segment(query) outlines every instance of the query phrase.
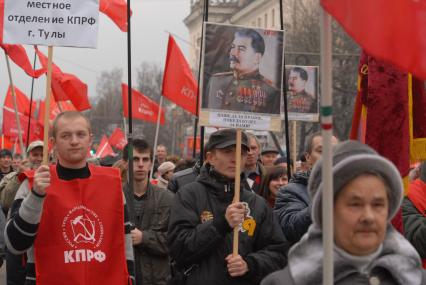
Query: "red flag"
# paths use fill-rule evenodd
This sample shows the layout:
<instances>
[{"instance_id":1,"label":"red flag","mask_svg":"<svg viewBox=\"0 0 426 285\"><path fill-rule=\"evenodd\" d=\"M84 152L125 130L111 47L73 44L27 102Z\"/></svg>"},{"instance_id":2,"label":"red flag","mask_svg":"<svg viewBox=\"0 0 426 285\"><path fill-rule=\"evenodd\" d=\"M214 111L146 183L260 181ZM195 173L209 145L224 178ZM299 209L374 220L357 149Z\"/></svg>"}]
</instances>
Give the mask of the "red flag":
<instances>
[{"instance_id":1,"label":"red flag","mask_svg":"<svg viewBox=\"0 0 426 285\"><path fill-rule=\"evenodd\" d=\"M99 7L99 11L105 14L106 15L119 27L121 31L126 32L127 32L127 2L123 0L100 0ZM132 16L132 11L131 14Z\"/></svg>"},{"instance_id":2,"label":"red flag","mask_svg":"<svg viewBox=\"0 0 426 285\"><path fill-rule=\"evenodd\" d=\"M107 156L114 156L116 155L113 151L111 146L108 141L108 139L104 134L103 136L100 143L99 144L95 157L99 158L103 158Z\"/></svg>"},{"instance_id":3,"label":"red flag","mask_svg":"<svg viewBox=\"0 0 426 285\"><path fill-rule=\"evenodd\" d=\"M26 95L15 86L14 87L16 97L18 113L22 115L24 115L29 116L30 106L30 101ZM9 86L4 103L4 106L14 110L13 96L12 94L11 87ZM33 114L36 108L36 102L33 102L32 107L32 111L31 111Z\"/></svg>"},{"instance_id":4,"label":"red flag","mask_svg":"<svg viewBox=\"0 0 426 285\"><path fill-rule=\"evenodd\" d=\"M60 102L56 102L52 95L50 105L50 111L49 120L52 121L56 118L56 116L62 112L69 111L76 111L76 109L71 102L67 101ZM45 103L44 101L40 101L38 120L39 124L44 125L44 121Z\"/></svg>"},{"instance_id":5,"label":"red flag","mask_svg":"<svg viewBox=\"0 0 426 285\"><path fill-rule=\"evenodd\" d=\"M5 106L3 109L3 134L13 139L18 137L18 131L15 114L14 110L9 108ZM29 137L30 141L43 138L43 127L33 118L30 125L30 133ZM23 141L26 142L28 136L27 131L29 117L20 114L18 115L22 134Z\"/></svg>"},{"instance_id":6,"label":"red flag","mask_svg":"<svg viewBox=\"0 0 426 285\"><path fill-rule=\"evenodd\" d=\"M147 121L155 123L157 122L159 106L156 102L147 97L143 94L133 89L132 90L132 116L133 118ZM124 116L127 117L129 116L128 111L128 87L126 84L122 84L122 90L123 110ZM160 123L164 125L165 119L164 111L162 108L161 112Z\"/></svg>"},{"instance_id":7,"label":"red flag","mask_svg":"<svg viewBox=\"0 0 426 285\"><path fill-rule=\"evenodd\" d=\"M4 0L0 0L0 47L3 49L13 62L19 66L30 76L38 78L47 71L43 68L36 70L33 69L25 49L22 45L11 45L3 44L3 26L4 4Z\"/></svg>"},{"instance_id":8,"label":"red flag","mask_svg":"<svg viewBox=\"0 0 426 285\"><path fill-rule=\"evenodd\" d=\"M394 64L405 71L410 72L423 79L426 79L426 43L425 39L426 29L426 1L417 1L361 0L321 0L322 7L329 12L344 28L351 37L365 50L373 56L384 59Z\"/></svg>"},{"instance_id":9,"label":"red flag","mask_svg":"<svg viewBox=\"0 0 426 285\"><path fill-rule=\"evenodd\" d=\"M0 137L0 149L5 149L12 150L13 144L9 137L8 137L3 134Z\"/></svg>"},{"instance_id":10,"label":"red flag","mask_svg":"<svg viewBox=\"0 0 426 285\"><path fill-rule=\"evenodd\" d=\"M127 140L125 139L125 135L123 131L119 128L116 128L111 135L109 139L109 144L114 147L118 149L123 150L125 145L127 144Z\"/></svg>"},{"instance_id":11,"label":"red flag","mask_svg":"<svg viewBox=\"0 0 426 285\"><path fill-rule=\"evenodd\" d=\"M54 96L56 101L65 101L70 100L79 112L80 111L90 109L91 107L87 94L87 85L75 76L71 74L62 72L59 67L52 63L52 92ZM44 54L37 49L37 53L39 57L41 63L46 69L47 67L48 59Z\"/></svg>"},{"instance_id":12,"label":"red flag","mask_svg":"<svg viewBox=\"0 0 426 285\"><path fill-rule=\"evenodd\" d=\"M197 93L198 89L196 80L195 80L190 67L183 54L176 43L173 37L169 36L167 56L162 87L162 92L164 96L179 106L195 115L196 115L197 105Z\"/></svg>"}]
</instances>

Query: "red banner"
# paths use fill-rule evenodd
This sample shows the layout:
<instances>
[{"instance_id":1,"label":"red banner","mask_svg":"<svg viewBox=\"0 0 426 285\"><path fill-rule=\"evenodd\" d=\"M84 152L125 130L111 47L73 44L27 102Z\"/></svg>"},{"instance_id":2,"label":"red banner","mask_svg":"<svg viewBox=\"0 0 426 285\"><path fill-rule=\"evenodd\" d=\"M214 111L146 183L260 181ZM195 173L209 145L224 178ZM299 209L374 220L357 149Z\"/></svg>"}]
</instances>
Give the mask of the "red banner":
<instances>
[{"instance_id":1,"label":"red banner","mask_svg":"<svg viewBox=\"0 0 426 285\"><path fill-rule=\"evenodd\" d=\"M123 131L119 128L116 128L111 135L109 139L109 144L114 147L118 149L123 150L126 144L127 144L127 140L125 139L125 135Z\"/></svg>"},{"instance_id":2,"label":"red banner","mask_svg":"<svg viewBox=\"0 0 426 285\"><path fill-rule=\"evenodd\" d=\"M406 72L410 72L423 79L426 79L426 43L425 39L426 29L426 1L417 1L361 0L321 0L322 7L331 14L343 27L352 38L365 50L372 55L392 63Z\"/></svg>"},{"instance_id":3,"label":"red banner","mask_svg":"<svg viewBox=\"0 0 426 285\"><path fill-rule=\"evenodd\" d=\"M146 121L156 123L157 121L159 110L159 105L154 101L149 98L140 92L136 91L137 90L132 89L132 118ZM128 106L128 87L126 84L122 84L122 92L123 108L123 112L125 117L129 117ZM164 110L161 110L161 114L160 123L164 125L165 117Z\"/></svg>"},{"instance_id":4,"label":"red banner","mask_svg":"<svg viewBox=\"0 0 426 285\"><path fill-rule=\"evenodd\" d=\"M107 156L114 156L116 155L112 149L111 145L109 144L108 139L104 134L103 136L96 151L95 157L99 158L103 158Z\"/></svg>"},{"instance_id":5,"label":"red banner","mask_svg":"<svg viewBox=\"0 0 426 285\"><path fill-rule=\"evenodd\" d=\"M4 106L3 111L3 134L13 139L18 138L18 131L15 114L14 110ZM33 118L30 125L30 142L36 140L43 140L43 127ZM19 114L19 118L23 141L27 140L28 116L20 115Z\"/></svg>"},{"instance_id":6,"label":"red banner","mask_svg":"<svg viewBox=\"0 0 426 285\"><path fill-rule=\"evenodd\" d=\"M28 116L29 116L30 108L30 101L26 95L15 86L14 88L15 92L17 105L18 113ZM4 106L14 110L13 96L12 94L11 87L9 87L7 91L6 97L4 102ZM33 102L32 105L32 111L31 109L32 114L34 114L36 107L36 102Z\"/></svg>"},{"instance_id":7,"label":"red banner","mask_svg":"<svg viewBox=\"0 0 426 285\"><path fill-rule=\"evenodd\" d=\"M162 87L162 91L164 96L179 106L195 115L196 115L197 105L196 107L197 99L197 92L198 88L190 67L184 56L172 36L169 36L168 48Z\"/></svg>"}]
</instances>

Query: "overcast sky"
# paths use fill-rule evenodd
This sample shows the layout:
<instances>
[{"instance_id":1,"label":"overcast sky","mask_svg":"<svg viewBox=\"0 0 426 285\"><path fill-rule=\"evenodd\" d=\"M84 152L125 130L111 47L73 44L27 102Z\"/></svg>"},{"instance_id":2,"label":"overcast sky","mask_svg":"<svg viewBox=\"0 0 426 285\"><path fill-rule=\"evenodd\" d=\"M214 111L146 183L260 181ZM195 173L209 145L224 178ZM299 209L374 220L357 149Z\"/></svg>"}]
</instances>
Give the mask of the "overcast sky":
<instances>
[{"instance_id":1,"label":"overcast sky","mask_svg":"<svg viewBox=\"0 0 426 285\"><path fill-rule=\"evenodd\" d=\"M189 14L190 7L189 0L131 0L133 14L132 19L132 76L136 75L135 69L143 62L158 62L163 69L167 47L168 31L177 35L176 40L187 57L189 49L188 44L184 40L188 40L188 31L182 20ZM98 49L67 48L59 47L53 49L53 60L64 72L71 73L77 76L88 85L90 98L96 96L96 81L102 71L118 67L123 69L123 81L127 82L127 34L120 31L108 17L100 13L98 40ZM11 62L14 84L29 97L31 88L31 78ZM3 52L0 56L0 104L3 104L9 81L5 59ZM38 99L45 98L45 75L35 81L34 96ZM27 52L32 63L34 55L33 48L27 46ZM40 48L47 56L47 47Z\"/></svg>"}]
</instances>

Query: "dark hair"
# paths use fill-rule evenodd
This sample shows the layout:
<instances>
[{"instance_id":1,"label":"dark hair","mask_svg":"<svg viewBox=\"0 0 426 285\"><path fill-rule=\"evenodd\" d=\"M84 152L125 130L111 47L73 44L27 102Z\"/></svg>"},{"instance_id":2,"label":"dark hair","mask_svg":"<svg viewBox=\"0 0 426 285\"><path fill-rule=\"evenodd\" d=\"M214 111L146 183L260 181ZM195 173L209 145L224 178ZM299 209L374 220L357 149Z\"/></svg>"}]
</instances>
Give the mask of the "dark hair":
<instances>
[{"instance_id":1,"label":"dark hair","mask_svg":"<svg viewBox=\"0 0 426 285\"><path fill-rule=\"evenodd\" d=\"M23 159L23 156L20 154L19 153L15 153L13 156L14 161L16 159Z\"/></svg>"},{"instance_id":2,"label":"dark hair","mask_svg":"<svg viewBox=\"0 0 426 285\"><path fill-rule=\"evenodd\" d=\"M146 140L142 139L133 139L132 142L133 149L135 149L139 152L142 153L149 153L151 161L152 161L153 157L153 151L149 144L148 144ZM123 150L123 159L124 161L128 161L129 157L128 151L129 145L127 143Z\"/></svg>"},{"instance_id":3,"label":"dark hair","mask_svg":"<svg viewBox=\"0 0 426 285\"><path fill-rule=\"evenodd\" d=\"M282 176L286 175L287 177L287 169L281 166L275 165L277 166L268 167L266 173L265 179L263 183L262 184L261 191L260 195L264 198L270 203L275 201L271 201L271 192L269 188L269 185L271 181L277 179Z\"/></svg>"},{"instance_id":4,"label":"dark hair","mask_svg":"<svg viewBox=\"0 0 426 285\"><path fill-rule=\"evenodd\" d=\"M188 159L182 159L177 162L176 165L174 172L176 172L190 168L192 168L195 164L196 162L197 161L191 158L186 158Z\"/></svg>"},{"instance_id":5,"label":"dark hair","mask_svg":"<svg viewBox=\"0 0 426 285\"><path fill-rule=\"evenodd\" d=\"M265 51L265 43L263 38L258 32L253 29L240 29L234 34L243 37L251 38L252 39L251 44L252 48L257 52L262 54L260 55L263 55Z\"/></svg>"},{"instance_id":6,"label":"dark hair","mask_svg":"<svg viewBox=\"0 0 426 285\"><path fill-rule=\"evenodd\" d=\"M294 67L290 70L299 74L301 79L305 81L309 80L308 79L308 74L305 69L304 69L300 67Z\"/></svg>"},{"instance_id":7,"label":"dark hair","mask_svg":"<svg viewBox=\"0 0 426 285\"><path fill-rule=\"evenodd\" d=\"M0 152L0 158L2 158L8 156L11 158L12 158L12 152L10 150L6 149L2 149Z\"/></svg>"},{"instance_id":8,"label":"dark hair","mask_svg":"<svg viewBox=\"0 0 426 285\"><path fill-rule=\"evenodd\" d=\"M287 163L287 158L285 157L280 157L276 159L273 164L275 165L275 166L280 164L283 163ZM293 161L290 157L290 164L293 165Z\"/></svg>"},{"instance_id":9,"label":"dark hair","mask_svg":"<svg viewBox=\"0 0 426 285\"><path fill-rule=\"evenodd\" d=\"M79 112L77 111L67 111L60 113L54 120L52 125L52 129L51 136L54 138L56 138L57 132L57 126L60 119L72 119L83 118L87 123L89 135L91 132L91 126L90 122L87 117L86 117Z\"/></svg>"}]
</instances>

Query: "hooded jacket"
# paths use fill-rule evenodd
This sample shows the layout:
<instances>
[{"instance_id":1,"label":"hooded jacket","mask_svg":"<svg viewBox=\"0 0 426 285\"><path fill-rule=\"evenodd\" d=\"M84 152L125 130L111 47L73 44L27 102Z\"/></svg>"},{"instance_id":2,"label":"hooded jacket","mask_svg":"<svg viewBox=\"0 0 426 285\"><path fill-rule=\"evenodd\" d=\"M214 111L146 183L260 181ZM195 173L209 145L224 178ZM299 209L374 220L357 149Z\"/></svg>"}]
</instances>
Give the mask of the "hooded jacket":
<instances>
[{"instance_id":1,"label":"hooded jacket","mask_svg":"<svg viewBox=\"0 0 426 285\"><path fill-rule=\"evenodd\" d=\"M247 189L241 189L240 201L245 203L247 210L247 219L252 218L256 223L248 228L240 228L239 243L239 253L246 262L249 270L244 276L233 278L228 274L227 265L225 259L232 251L233 232L225 218L225 210L232 202L234 195L234 185L207 165L202 168L196 181L187 185L177 192L172 209L168 236L168 240L171 256L178 264L186 270L191 269L184 284L220 285L225 284L259 284L260 280L268 274L281 268L286 265L286 254L288 247L280 229L274 218L272 211L268 207L264 199ZM242 188L246 184L242 183Z\"/></svg>"}]
</instances>

